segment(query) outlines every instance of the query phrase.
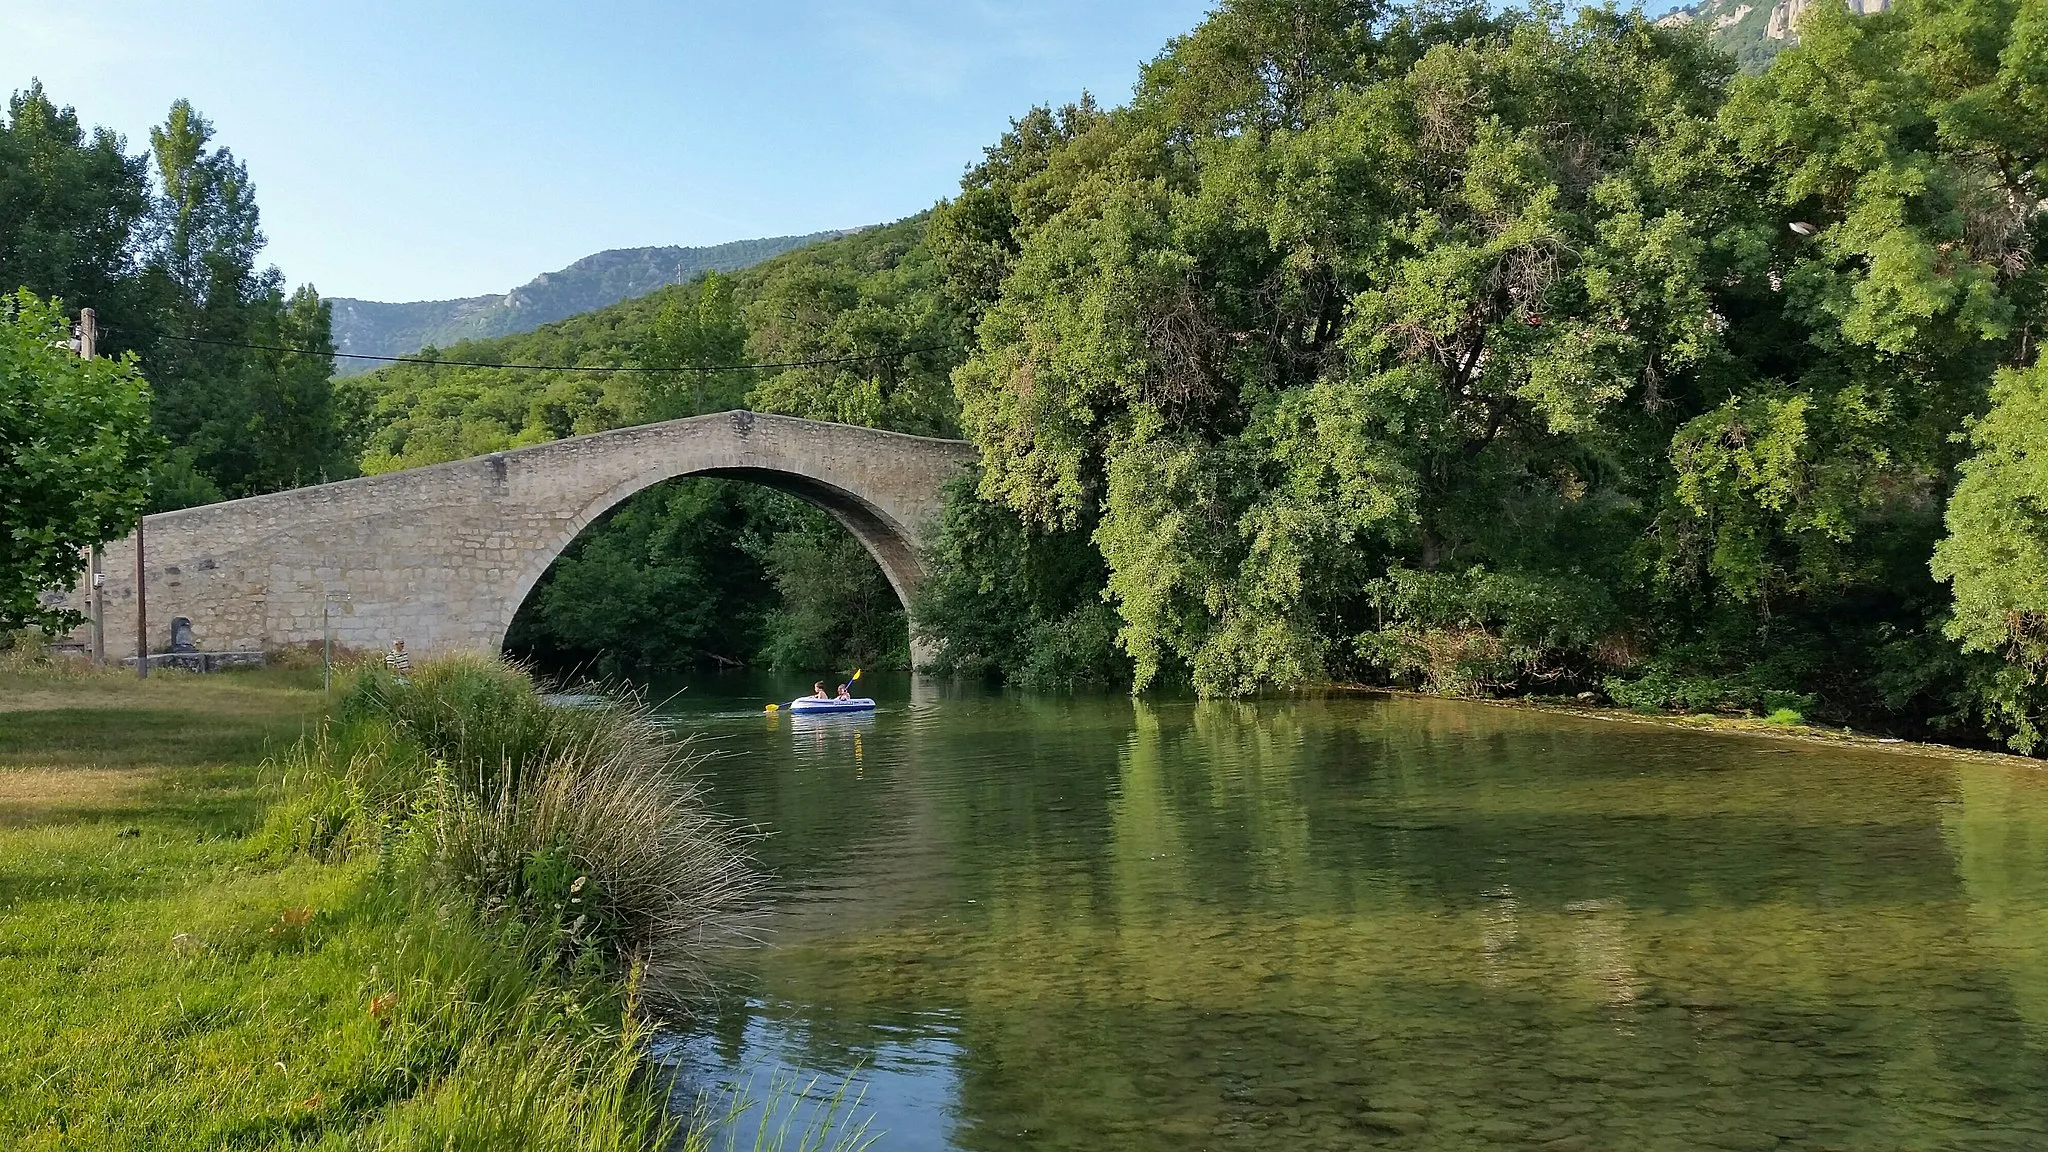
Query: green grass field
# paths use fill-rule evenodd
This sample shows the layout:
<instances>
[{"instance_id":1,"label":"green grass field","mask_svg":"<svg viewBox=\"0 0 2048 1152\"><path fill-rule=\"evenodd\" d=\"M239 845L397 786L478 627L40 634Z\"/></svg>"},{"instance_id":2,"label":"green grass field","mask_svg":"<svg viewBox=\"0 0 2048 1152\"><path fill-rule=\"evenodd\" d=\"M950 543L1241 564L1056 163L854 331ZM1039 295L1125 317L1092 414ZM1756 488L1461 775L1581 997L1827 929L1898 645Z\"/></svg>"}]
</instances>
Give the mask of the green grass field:
<instances>
[{"instance_id":1,"label":"green grass field","mask_svg":"<svg viewBox=\"0 0 2048 1152\"><path fill-rule=\"evenodd\" d=\"M0 671L0 996L9 1005L0 1039L0 1147L25 1149L413 1148L632 1147L644 1145L650 1109L630 1078L632 1033L606 989L546 978L490 926L426 905L376 876L376 861L330 864L264 847L265 765L318 722L322 707L317 671L133 678L40 670Z\"/></svg>"}]
</instances>

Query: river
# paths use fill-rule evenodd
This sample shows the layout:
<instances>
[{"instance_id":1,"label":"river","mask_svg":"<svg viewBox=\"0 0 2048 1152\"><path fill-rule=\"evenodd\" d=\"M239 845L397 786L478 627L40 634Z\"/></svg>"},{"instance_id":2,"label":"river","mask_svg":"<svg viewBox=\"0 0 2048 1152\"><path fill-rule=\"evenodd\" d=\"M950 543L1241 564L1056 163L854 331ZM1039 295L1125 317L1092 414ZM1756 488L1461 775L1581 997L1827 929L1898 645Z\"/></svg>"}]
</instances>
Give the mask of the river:
<instances>
[{"instance_id":1,"label":"river","mask_svg":"<svg viewBox=\"0 0 2048 1152\"><path fill-rule=\"evenodd\" d=\"M869 686L882 708L865 720L763 714L761 705L806 683L727 677L693 682L666 706L711 756L701 768L718 807L764 832L757 854L773 878L775 908L765 944L736 958L731 991L681 1047L684 1061L710 1079L763 1085L780 1073L852 1083L881 1150L1328 1149L2048 1148L2048 773L2034 767L1678 730L1446 701L1342 695L1248 703L1025 697L887 680Z\"/></svg>"}]
</instances>

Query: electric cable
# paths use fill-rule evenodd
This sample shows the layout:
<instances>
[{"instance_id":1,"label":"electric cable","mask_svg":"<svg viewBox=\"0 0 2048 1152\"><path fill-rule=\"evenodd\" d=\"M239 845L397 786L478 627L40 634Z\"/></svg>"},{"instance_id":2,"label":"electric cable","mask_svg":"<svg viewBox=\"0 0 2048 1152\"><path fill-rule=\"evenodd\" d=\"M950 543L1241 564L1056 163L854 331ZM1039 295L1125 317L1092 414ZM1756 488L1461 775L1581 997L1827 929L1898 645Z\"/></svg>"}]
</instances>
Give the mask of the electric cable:
<instances>
[{"instance_id":1,"label":"electric cable","mask_svg":"<svg viewBox=\"0 0 2048 1152\"><path fill-rule=\"evenodd\" d=\"M619 373L708 373L734 371L788 369L897 359L919 353L962 350L961 345L939 345L917 346L886 353L815 358L776 362L706 366L630 366L544 365L453 360L416 356L387 356L339 352L325 353L315 350L156 332L155 338L206 345L311 356L402 363L531 371ZM127 331L119 326L99 325L101 331Z\"/></svg>"}]
</instances>

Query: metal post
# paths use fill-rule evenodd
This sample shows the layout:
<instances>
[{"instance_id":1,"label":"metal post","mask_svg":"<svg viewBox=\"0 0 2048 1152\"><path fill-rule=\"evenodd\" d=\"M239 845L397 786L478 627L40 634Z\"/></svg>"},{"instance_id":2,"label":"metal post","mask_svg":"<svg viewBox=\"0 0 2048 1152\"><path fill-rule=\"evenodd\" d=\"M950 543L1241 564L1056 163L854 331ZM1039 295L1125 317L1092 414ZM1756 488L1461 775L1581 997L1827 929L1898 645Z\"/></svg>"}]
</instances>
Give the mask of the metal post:
<instances>
[{"instance_id":1,"label":"metal post","mask_svg":"<svg viewBox=\"0 0 2048 1152\"><path fill-rule=\"evenodd\" d=\"M138 678L146 680L148 669L146 586L145 563L144 517L138 518L135 537L136 543L136 564L135 569Z\"/></svg>"}]
</instances>

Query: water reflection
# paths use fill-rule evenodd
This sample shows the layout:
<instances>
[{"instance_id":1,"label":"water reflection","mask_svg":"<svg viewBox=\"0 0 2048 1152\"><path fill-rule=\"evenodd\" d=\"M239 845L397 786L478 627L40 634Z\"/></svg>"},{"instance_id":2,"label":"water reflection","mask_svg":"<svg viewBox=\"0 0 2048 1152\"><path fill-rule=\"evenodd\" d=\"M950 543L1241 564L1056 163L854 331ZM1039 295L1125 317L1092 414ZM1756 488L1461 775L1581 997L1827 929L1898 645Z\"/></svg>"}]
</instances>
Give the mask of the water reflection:
<instances>
[{"instance_id":1,"label":"water reflection","mask_svg":"<svg viewBox=\"0 0 2048 1152\"><path fill-rule=\"evenodd\" d=\"M885 1147L971 1149L1480 1147L2045 1147L2048 1139L2048 791L2035 770L1782 744L1429 701L1360 699L1198 704L986 696L930 685L874 684L878 714L806 725L745 711L737 700L777 698L771 684L688 692L684 721L722 738L708 772L721 805L772 832L762 851L782 894L771 944L748 956L742 987L690 1043L708 1068L861 1072Z\"/></svg>"}]
</instances>

